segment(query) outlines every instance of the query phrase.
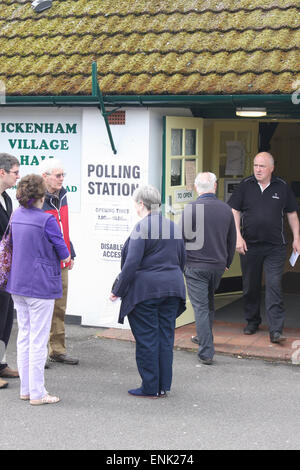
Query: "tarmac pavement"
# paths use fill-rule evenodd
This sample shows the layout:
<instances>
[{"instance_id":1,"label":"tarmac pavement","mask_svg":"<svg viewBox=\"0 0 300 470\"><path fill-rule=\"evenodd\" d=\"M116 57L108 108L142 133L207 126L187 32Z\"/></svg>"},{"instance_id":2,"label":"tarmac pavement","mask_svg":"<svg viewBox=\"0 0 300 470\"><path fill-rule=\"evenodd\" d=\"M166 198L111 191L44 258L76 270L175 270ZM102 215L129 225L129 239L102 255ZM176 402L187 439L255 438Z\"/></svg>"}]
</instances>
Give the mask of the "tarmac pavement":
<instances>
[{"instance_id":1,"label":"tarmac pavement","mask_svg":"<svg viewBox=\"0 0 300 470\"><path fill-rule=\"evenodd\" d=\"M174 376L172 390L167 398L153 400L129 396L126 390L141 385L135 362L135 343L98 337L101 328L87 328L66 324L68 354L81 358L78 366L55 364L46 372L46 386L50 393L58 394L62 400L59 404L35 407L19 400L19 379L9 379L9 388L0 391L0 434L1 450L42 450L100 450L111 451L112 457L116 450L153 450L184 451L227 449L278 449L283 450L300 449L299 405L300 387L300 367L296 365L268 362L256 359L240 359L226 355L217 355L215 365L211 366L199 365L195 351L174 350ZM11 367L16 367L16 323L13 332L7 355Z\"/></svg>"}]
</instances>

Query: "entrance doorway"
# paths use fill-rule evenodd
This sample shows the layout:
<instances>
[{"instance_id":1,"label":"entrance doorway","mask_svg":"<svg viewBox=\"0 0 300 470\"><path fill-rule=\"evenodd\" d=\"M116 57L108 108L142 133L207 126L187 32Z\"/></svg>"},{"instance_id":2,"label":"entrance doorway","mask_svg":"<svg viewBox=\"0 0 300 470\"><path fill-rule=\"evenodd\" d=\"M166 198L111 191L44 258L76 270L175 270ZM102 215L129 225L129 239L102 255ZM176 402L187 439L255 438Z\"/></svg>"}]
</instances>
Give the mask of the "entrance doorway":
<instances>
[{"instance_id":1,"label":"entrance doorway","mask_svg":"<svg viewBox=\"0 0 300 470\"><path fill-rule=\"evenodd\" d=\"M287 121L231 120L213 120L181 117L171 118L166 117L164 123L164 144L163 193L167 215L176 220L176 213L182 210L184 203L189 202L190 197L196 198L195 192L191 197L190 178L192 174L199 171L213 171L218 177L218 198L226 201L235 186L243 178L253 173L253 159L259 150L269 151L274 157L275 163L275 174L283 178L291 185L300 204L300 121ZM296 317L288 322L288 326L300 328L300 320L296 314L300 304L300 263L299 259L294 268L289 265L289 257L292 250L292 233L287 225L286 230L288 242L288 253L283 281L283 289L288 298L288 314ZM243 318L241 299L242 285L239 257L237 254L230 269L223 277L216 298L216 308L226 309L226 305L240 302L238 319L242 324ZM244 152L242 165L238 171L239 163L232 171L228 166L228 142L240 142ZM189 301L187 313L181 316L179 326L190 323L194 321L193 314ZM187 195L189 199L179 204L179 197ZM230 308L222 320L226 321ZM188 136L192 143L188 144ZM186 147L191 149L186 153ZM228 317L228 321L235 320Z\"/></svg>"},{"instance_id":2,"label":"entrance doorway","mask_svg":"<svg viewBox=\"0 0 300 470\"><path fill-rule=\"evenodd\" d=\"M258 151L268 151L274 156L275 166L274 174L284 179L292 187L300 207L300 123L296 121L264 122L258 122L257 150L251 155L251 165L249 174L252 174L252 164L253 158ZM300 261L298 260L294 268L290 265L289 260L292 250L292 234L285 216L284 220L285 230L288 244L287 257L284 270L283 282L284 304L285 302L286 316L285 327L292 328L300 328L300 315L298 314L300 303ZM216 301L217 309L216 319L220 321L226 321L240 323L244 323L243 312L243 304L241 296L237 292L234 296L224 287L223 294L217 296ZM262 317L264 322L264 293L262 293L261 304Z\"/></svg>"}]
</instances>

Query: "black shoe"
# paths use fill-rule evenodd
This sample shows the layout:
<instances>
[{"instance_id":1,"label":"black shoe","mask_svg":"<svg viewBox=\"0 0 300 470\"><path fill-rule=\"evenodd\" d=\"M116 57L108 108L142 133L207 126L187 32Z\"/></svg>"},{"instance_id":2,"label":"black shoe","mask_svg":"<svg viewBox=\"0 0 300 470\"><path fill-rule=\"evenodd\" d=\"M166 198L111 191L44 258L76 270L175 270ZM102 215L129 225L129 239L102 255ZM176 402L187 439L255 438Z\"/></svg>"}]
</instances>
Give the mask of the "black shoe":
<instances>
[{"instance_id":1,"label":"black shoe","mask_svg":"<svg viewBox=\"0 0 300 470\"><path fill-rule=\"evenodd\" d=\"M78 365L80 360L72 358L64 354L60 354L62 355L54 355L49 357L51 363L52 362L56 362L71 365Z\"/></svg>"},{"instance_id":2,"label":"black shoe","mask_svg":"<svg viewBox=\"0 0 300 470\"><path fill-rule=\"evenodd\" d=\"M257 326L253 326L247 325L244 329L244 331L243 329L245 335L252 335L256 333L258 331L259 327Z\"/></svg>"},{"instance_id":3,"label":"black shoe","mask_svg":"<svg viewBox=\"0 0 300 470\"><path fill-rule=\"evenodd\" d=\"M273 343L280 343L286 341L286 337L285 337L278 332L276 332L271 334L270 335L270 341Z\"/></svg>"},{"instance_id":4,"label":"black shoe","mask_svg":"<svg viewBox=\"0 0 300 470\"><path fill-rule=\"evenodd\" d=\"M201 359L203 358L199 358L199 360L202 364L207 365L212 365L213 363L213 359L205 358Z\"/></svg>"},{"instance_id":5,"label":"black shoe","mask_svg":"<svg viewBox=\"0 0 300 470\"><path fill-rule=\"evenodd\" d=\"M192 336L191 339L192 342L198 345L199 345L199 341L198 336Z\"/></svg>"},{"instance_id":6,"label":"black shoe","mask_svg":"<svg viewBox=\"0 0 300 470\"><path fill-rule=\"evenodd\" d=\"M138 397L146 398L155 399L159 398L159 394L145 394L147 393L143 392L142 387L138 387L140 388L128 390L128 393L133 396Z\"/></svg>"}]
</instances>

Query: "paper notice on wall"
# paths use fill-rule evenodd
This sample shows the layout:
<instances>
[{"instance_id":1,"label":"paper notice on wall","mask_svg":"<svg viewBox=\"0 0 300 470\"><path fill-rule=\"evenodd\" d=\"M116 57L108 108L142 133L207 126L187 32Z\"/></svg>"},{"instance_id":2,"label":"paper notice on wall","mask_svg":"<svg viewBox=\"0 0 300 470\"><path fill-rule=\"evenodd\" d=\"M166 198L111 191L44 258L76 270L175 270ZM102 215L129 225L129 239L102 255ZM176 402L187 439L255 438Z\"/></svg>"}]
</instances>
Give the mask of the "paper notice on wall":
<instances>
[{"instance_id":1,"label":"paper notice on wall","mask_svg":"<svg viewBox=\"0 0 300 470\"><path fill-rule=\"evenodd\" d=\"M186 188L188 191L192 191L194 187L195 177L196 179L196 160L186 160L185 163L185 172Z\"/></svg>"},{"instance_id":2,"label":"paper notice on wall","mask_svg":"<svg viewBox=\"0 0 300 470\"><path fill-rule=\"evenodd\" d=\"M226 167L225 171L225 175L240 176L244 174L245 162L245 149L243 143L238 141L226 141L227 152Z\"/></svg>"}]
</instances>

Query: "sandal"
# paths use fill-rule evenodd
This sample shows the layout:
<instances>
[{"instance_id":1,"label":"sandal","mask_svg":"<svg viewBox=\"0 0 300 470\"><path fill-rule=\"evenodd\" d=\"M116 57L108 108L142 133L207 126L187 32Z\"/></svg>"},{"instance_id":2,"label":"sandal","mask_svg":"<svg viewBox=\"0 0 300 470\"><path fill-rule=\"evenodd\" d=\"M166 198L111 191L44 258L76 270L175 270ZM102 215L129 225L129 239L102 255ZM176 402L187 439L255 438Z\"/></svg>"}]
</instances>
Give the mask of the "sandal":
<instances>
[{"instance_id":1,"label":"sandal","mask_svg":"<svg viewBox=\"0 0 300 470\"><path fill-rule=\"evenodd\" d=\"M24 401L28 401L30 400L30 396L29 394L27 395L20 395L20 400ZM48 393L49 392L45 391L46 395L48 395Z\"/></svg>"},{"instance_id":2,"label":"sandal","mask_svg":"<svg viewBox=\"0 0 300 470\"><path fill-rule=\"evenodd\" d=\"M20 395L20 400L26 401L30 400L30 395Z\"/></svg>"},{"instance_id":3,"label":"sandal","mask_svg":"<svg viewBox=\"0 0 300 470\"><path fill-rule=\"evenodd\" d=\"M60 398L55 396L52 396L48 394L46 394L42 399L36 400L30 400L30 404L34 406L49 404L55 404L59 402L60 400Z\"/></svg>"}]
</instances>

